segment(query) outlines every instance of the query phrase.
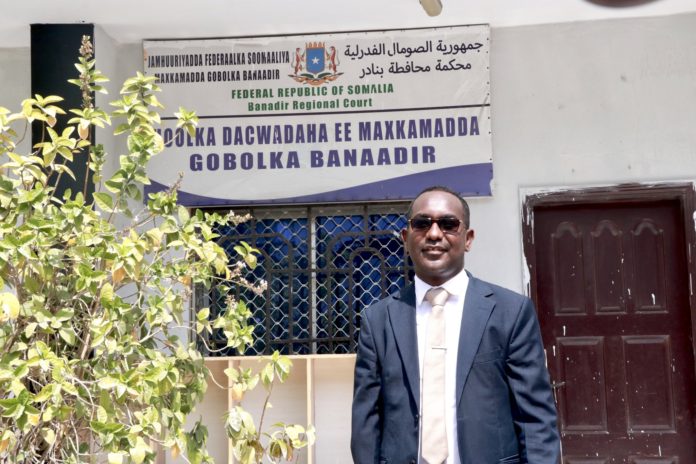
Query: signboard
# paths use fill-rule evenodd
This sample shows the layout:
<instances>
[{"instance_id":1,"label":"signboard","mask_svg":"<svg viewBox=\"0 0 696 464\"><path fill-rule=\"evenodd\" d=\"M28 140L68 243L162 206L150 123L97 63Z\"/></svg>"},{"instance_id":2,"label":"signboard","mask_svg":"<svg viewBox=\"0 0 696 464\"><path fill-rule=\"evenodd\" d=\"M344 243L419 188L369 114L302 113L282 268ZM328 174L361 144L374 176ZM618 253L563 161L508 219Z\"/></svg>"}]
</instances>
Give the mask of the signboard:
<instances>
[{"instance_id":1,"label":"signboard","mask_svg":"<svg viewBox=\"0 0 696 464\"><path fill-rule=\"evenodd\" d=\"M145 73L158 77L162 90L160 101L167 107L161 133L169 147L149 164L150 191L168 187L183 173L179 201L189 206L366 201L412 198L427 185L446 185L468 196L489 195L492 178L489 73L489 26L463 26L455 27L374 32L172 41L144 41ZM196 111L201 121L194 137L176 129L173 114L180 106Z\"/></svg>"}]
</instances>

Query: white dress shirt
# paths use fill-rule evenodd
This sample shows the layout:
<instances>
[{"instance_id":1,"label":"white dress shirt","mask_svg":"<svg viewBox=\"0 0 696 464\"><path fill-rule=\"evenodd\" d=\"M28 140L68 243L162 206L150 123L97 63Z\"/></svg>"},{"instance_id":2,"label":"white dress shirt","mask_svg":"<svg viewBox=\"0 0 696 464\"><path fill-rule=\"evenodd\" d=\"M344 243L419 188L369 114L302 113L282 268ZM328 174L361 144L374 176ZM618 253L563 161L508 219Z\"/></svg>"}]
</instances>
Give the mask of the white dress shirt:
<instances>
[{"instance_id":1,"label":"white dress shirt","mask_svg":"<svg viewBox=\"0 0 696 464\"><path fill-rule=\"evenodd\" d=\"M448 445L448 453L447 464L460 464L457 440L456 406L455 395L457 364L457 355L462 316L466 291L469 283L468 275L464 270L440 286L449 292L449 297L445 304L444 309L446 329L446 368L445 381L446 403L446 425ZM428 323L432 308L429 302L425 301L425 294L432 287L415 276L416 316L419 362L420 391L422 396L423 368L427 343ZM420 455L421 438L419 433L419 457ZM423 459L419 458L419 463L424 463ZM422 409L419 414L422 418ZM422 406L422 397L420 402Z\"/></svg>"}]
</instances>

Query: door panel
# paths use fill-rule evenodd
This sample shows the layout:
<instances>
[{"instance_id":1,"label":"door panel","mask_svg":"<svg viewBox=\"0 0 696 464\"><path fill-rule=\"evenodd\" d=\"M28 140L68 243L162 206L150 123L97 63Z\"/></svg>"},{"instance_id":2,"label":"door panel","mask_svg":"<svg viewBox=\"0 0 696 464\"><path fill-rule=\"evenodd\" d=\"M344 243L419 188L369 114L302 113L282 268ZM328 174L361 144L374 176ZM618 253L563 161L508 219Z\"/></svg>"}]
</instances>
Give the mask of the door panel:
<instances>
[{"instance_id":1,"label":"door panel","mask_svg":"<svg viewBox=\"0 0 696 464\"><path fill-rule=\"evenodd\" d=\"M608 427L604 357L604 337L558 337L557 342L557 364L559 368L559 376L565 383L558 393L559 406L562 410L563 425L562 429L569 433L608 433ZM591 380L585 377L591 372Z\"/></svg>"},{"instance_id":2,"label":"door panel","mask_svg":"<svg viewBox=\"0 0 696 464\"><path fill-rule=\"evenodd\" d=\"M696 393L689 295L689 279L685 242L683 213L677 199L635 203L599 203L540 206L534 208L532 281L551 375L554 382L566 464L623 463L627 464L668 463L696 463L695 397Z\"/></svg>"}]
</instances>

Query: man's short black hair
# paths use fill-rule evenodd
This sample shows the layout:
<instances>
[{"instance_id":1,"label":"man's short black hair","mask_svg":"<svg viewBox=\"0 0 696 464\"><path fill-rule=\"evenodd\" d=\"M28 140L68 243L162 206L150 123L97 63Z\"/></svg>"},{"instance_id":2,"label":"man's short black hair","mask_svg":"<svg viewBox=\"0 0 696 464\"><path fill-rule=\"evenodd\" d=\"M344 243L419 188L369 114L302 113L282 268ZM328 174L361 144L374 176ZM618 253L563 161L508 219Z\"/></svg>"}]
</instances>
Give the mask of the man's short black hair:
<instances>
[{"instance_id":1,"label":"man's short black hair","mask_svg":"<svg viewBox=\"0 0 696 464\"><path fill-rule=\"evenodd\" d=\"M463 219L465 228L468 229L470 224L470 212L468 204L460 195L460 194L448 187L439 185L435 185L437 186L432 186L425 189L420 192L409 205L406 215L407 219L411 218L414 203L420 196L428 192L438 191L447 193L452 195L459 199L462 205L464 215Z\"/></svg>"}]
</instances>

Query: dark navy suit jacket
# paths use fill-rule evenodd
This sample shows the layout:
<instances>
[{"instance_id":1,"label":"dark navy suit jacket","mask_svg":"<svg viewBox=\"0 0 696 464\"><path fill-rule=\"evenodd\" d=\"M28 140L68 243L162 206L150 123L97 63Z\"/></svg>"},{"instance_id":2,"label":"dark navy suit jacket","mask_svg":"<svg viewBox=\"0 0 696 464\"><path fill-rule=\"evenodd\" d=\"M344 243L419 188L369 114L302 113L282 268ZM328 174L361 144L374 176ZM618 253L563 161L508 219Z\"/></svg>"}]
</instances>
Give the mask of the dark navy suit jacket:
<instances>
[{"instance_id":1,"label":"dark navy suit jacket","mask_svg":"<svg viewBox=\"0 0 696 464\"><path fill-rule=\"evenodd\" d=\"M470 276L465 299L458 351L456 380L458 443L461 464L557 464L559 460L559 438L556 422L556 411L549 381L537 317L532 301L521 295ZM415 287L411 285L399 293L386 298L366 309L362 316L356 364L352 416L351 450L355 464L414 464L418 462L419 394L419 371L417 345Z\"/></svg>"}]
</instances>

